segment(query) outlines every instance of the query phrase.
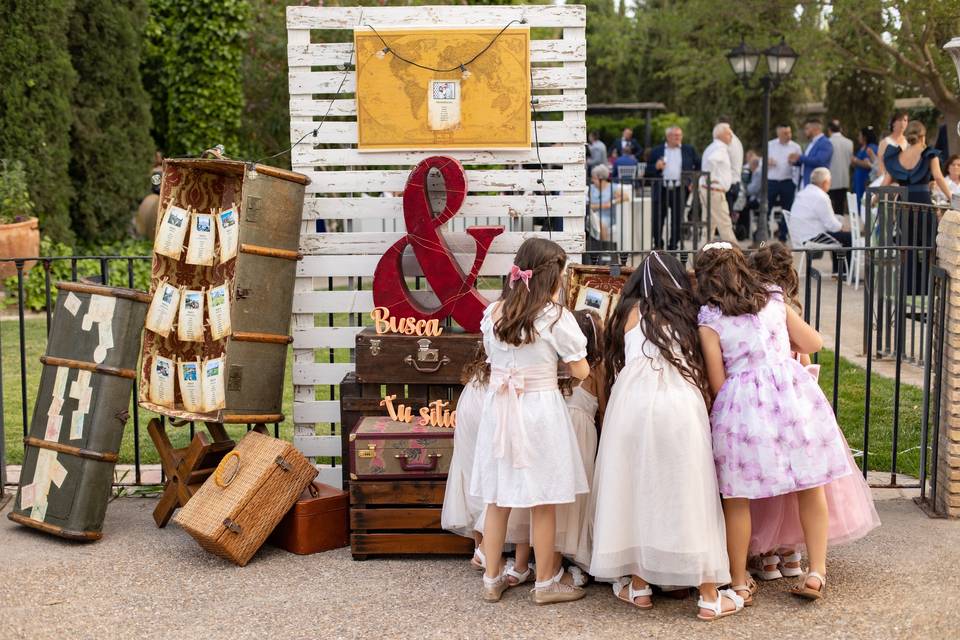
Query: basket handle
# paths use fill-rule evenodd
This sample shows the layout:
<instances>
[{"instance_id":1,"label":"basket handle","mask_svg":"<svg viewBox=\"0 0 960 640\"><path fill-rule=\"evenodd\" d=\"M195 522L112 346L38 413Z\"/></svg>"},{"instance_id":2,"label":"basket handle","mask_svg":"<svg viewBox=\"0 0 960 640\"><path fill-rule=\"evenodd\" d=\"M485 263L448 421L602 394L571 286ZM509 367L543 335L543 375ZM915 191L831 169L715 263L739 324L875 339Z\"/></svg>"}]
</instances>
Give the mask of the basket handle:
<instances>
[{"instance_id":1,"label":"basket handle","mask_svg":"<svg viewBox=\"0 0 960 640\"><path fill-rule=\"evenodd\" d=\"M235 480L238 475L241 466L239 453L235 450L229 452L219 463L214 473L214 479L216 484L221 488L225 488ZM234 458L236 459L236 463L232 470L231 474L227 468L228 461Z\"/></svg>"}]
</instances>

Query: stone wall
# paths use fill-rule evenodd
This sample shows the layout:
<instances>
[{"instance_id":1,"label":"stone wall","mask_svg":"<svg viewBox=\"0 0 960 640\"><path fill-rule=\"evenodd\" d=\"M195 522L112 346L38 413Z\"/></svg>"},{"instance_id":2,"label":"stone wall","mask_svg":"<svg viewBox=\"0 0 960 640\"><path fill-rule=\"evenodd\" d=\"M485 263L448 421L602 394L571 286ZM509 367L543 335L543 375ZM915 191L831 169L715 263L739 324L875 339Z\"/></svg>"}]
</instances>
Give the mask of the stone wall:
<instances>
[{"instance_id":1,"label":"stone wall","mask_svg":"<svg viewBox=\"0 0 960 640\"><path fill-rule=\"evenodd\" d=\"M937 476L937 494L935 508L936 512L952 518L960 518L960 211L952 210L944 214L939 226L937 241L938 264L950 275L949 297L947 301L944 354L944 368L942 372L942 397L939 445L939 458L935 472Z\"/></svg>"}]
</instances>

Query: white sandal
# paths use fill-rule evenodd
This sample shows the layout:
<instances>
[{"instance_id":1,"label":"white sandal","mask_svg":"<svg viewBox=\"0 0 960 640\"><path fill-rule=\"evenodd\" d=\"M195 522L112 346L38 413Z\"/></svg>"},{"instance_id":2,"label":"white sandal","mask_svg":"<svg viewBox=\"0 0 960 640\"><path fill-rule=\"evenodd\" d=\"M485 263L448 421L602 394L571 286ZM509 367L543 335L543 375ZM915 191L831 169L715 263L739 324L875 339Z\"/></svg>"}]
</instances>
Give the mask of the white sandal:
<instances>
[{"instance_id":1,"label":"white sandal","mask_svg":"<svg viewBox=\"0 0 960 640\"><path fill-rule=\"evenodd\" d=\"M494 603L499 602L504 592L509 588L509 584L506 579L505 574L502 573L495 578L488 578L485 574L482 576L483 582L483 592L482 597L484 601Z\"/></svg>"},{"instance_id":2,"label":"white sandal","mask_svg":"<svg viewBox=\"0 0 960 640\"><path fill-rule=\"evenodd\" d=\"M790 554L782 556L779 566L780 573L785 577L797 577L803 574L803 570L800 566L794 567L785 567L786 563L791 563L795 562L799 564L801 561L801 555L799 551L796 551Z\"/></svg>"},{"instance_id":3,"label":"white sandal","mask_svg":"<svg viewBox=\"0 0 960 640\"><path fill-rule=\"evenodd\" d=\"M508 587L515 587L523 584L529 581L534 571L534 567L533 563L529 563L526 571L521 573L515 570L515 560L512 559L507 561L504 572L505 581L508 578L512 578L516 580L516 583L511 583L507 580Z\"/></svg>"},{"instance_id":4,"label":"white sandal","mask_svg":"<svg viewBox=\"0 0 960 640\"><path fill-rule=\"evenodd\" d=\"M738 613L744 608L745 604L743 597L738 594L732 589L726 589L722 590L718 590L718 597L715 602L706 602L702 595L700 596L697 604L698 608L698 612L697 618L704 621L712 621ZM723 611L722 601L725 596L734 603L735 609L728 611ZM710 616L705 616L700 613L699 609L704 609L712 611L714 615Z\"/></svg>"},{"instance_id":5,"label":"white sandal","mask_svg":"<svg viewBox=\"0 0 960 640\"><path fill-rule=\"evenodd\" d=\"M486 568L486 560L484 555L482 551L479 547L476 547L472 558L470 562L472 567L480 572Z\"/></svg>"},{"instance_id":6,"label":"white sandal","mask_svg":"<svg viewBox=\"0 0 960 640\"><path fill-rule=\"evenodd\" d=\"M620 578L612 584L613 592L617 599L642 610L648 610L653 608L653 603L638 604L635 600L638 597L652 597L653 591L650 586L635 590L632 585L632 576L626 576ZM628 587L628 591L627 598L620 596L624 586Z\"/></svg>"},{"instance_id":7,"label":"white sandal","mask_svg":"<svg viewBox=\"0 0 960 640\"><path fill-rule=\"evenodd\" d=\"M808 571L802 578L800 582L791 589L791 593L800 597L811 600L817 600L822 599L825 588L826 581L824 576L815 571ZM810 588L807 584L808 578L816 578L820 583L819 589Z\"/></svg>"},{"instance_id":8,"label":"white sandal","mask_svg":"<svg viewBox=\"0 0 960 640\"><path fill-rule=\"evenodd\" d=\"M753 557L748 566L749 572L760 580L769 581L783 578L784 576L781 570L782 561L780 556L775 554L761 557ZM774 570L767 570L766 566L773 566Z\"/></svg>"}]
</instances>

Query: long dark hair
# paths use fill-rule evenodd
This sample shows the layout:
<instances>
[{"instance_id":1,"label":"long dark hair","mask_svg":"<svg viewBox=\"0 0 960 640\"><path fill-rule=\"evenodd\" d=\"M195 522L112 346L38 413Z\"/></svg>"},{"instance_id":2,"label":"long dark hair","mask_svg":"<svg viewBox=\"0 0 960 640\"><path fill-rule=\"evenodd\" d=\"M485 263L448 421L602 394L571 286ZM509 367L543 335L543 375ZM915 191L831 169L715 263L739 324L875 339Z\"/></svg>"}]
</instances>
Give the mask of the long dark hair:
<instances>
[{"instance_id":1,"label":"long dark hair","mask_svg":"<svg viewBox=\"0 0 960 640\"><path fill-rule=\"evenodd\" d=\"M799 299L799 277L793 263L793 256L790 250L783 244L779 242L772 242L761 247L749 255L749 264L760 280L767 284L779 287L782 291L784 297L795 310L799 312L803 309Z\"/></svg>"},{"instance_id":2,"label":"long dark hair","mask_svg":"<svg viewBox=\"0 0 960 640\"><path fill-rule=\"evenodd\" d=\"M481 385L485 385L488 383L490 374L490 366L487 360L487 356L482 342L478 342L476 349L471 360L465 364L461 372L461 383L467 385L475 381Z\"/></svg>"},{"instance_id":3,"label":"long dark hair","mask_svg":"<svg viewBox=\"0 0 960 640\"><path fill-rule=\"evenodd\" d=\"M658 348L664 359L675 368L708 398L708 387L705 363L699 344L697 322L698 308L690 280L681 263L671 255L652 252L631 275L623 287L618 305L614 311L606 331L605 360L605 388L608 395L617 376L625 365L625 328L634 307L638 309L642 331L647 341ZM674 351L674 345L679 346L682 357Z\"/></svg>"},{"instance_id":4,"label":"long dark hair","mask_svg":"<svg viewBox=\"0 0 960 640\"><path fill-rule=\"evenodd\" d=\"M738 247L702 250L695 256L695 269L697 285L697 296L701 305L712 305L728 316L739 316L759 313L767 304L769 296L767 287L749 266L746 258Z\"/></svg>"},{"instance_id":5,"label":"long dark hair","mask_svg":"<svg viewBox=\"0 0 960 640\"><path fill-rule=\"evenodd\" d=\"M494 335L503 342L515 346L532 343L537 340L534 322L546 305L553 305L560 309L560 305L553 300L554 293L559 289L567 257L563 249L552 241L541 238L529 238L522 243L514 259L514 264L521 270L530 270L532 274L527 287L521 279L510 284L509 277L505 280L500 300L500 315L494 324Z\"/></svg>"},{"instance_id":6,"label":"long dark hair","mask_svg":"<svg viewBox=\"0 0 960 640\"><path fill-rule=\"evenodd\" d=\"M876 133L872 126L867 126L862 128L861 128L860 132L864 139L866 144L868 145L872 144L876 145L878 141Z\"/></svg>"}]
</instances>

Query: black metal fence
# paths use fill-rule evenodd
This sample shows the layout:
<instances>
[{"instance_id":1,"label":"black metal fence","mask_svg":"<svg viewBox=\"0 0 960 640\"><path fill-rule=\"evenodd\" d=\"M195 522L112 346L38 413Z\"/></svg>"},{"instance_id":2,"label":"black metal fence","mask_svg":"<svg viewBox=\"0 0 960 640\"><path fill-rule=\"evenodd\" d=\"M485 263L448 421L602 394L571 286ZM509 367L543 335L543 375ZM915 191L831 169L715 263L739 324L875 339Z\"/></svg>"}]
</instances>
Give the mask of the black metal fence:
<instances>
[{"instance_id":1,"label":"black metal fence","mask_svg":"<svg viewBox=\"0 0 960 640\"><path fill-rule=\"evenodd\" d=\"M819 251L798 250L796 264L806 264L802 279L802 295L805 318L824 333L832 332L829 355L824 355L827 394L864 469L889 471L889 482L871 478L877 486L919 487L925 494L936 492L937 441L939 433L945 312L949 284L946 272L932 265L932 246L875 245L838 249L849 261L859 254L866 266L863 290L856 292L841 280L831 280L816 268ZM39 257L32 273L33 287L40 278L45 309L39 316L29 314L25 302L28 282L23 269L28 259L17 260L16 349L14 356L0 344L0 386L3 371L16 367L20 376L15 389L0 388L0 461L7 460L4 447L11 429L26 434L30 419L28 369L36 373L38 366L34 358L45 350L45 335L28 339L28 323L44 319L49 332L56 264L68 264L70 278L88 277L117 286L134 286L136 266L149 257L117 256ZM134 397L132 407L133 456L119 462L133 465L133 476L121 484L142 484L141 415ZM618 264L636 264L646 252L588 251L582 259L586 263L606 261ZM908 294L908 285L915 278L905 266L920 252L929 252L929 265L925 268L926 286ZM882 315L877 302L892 285L897 293L889 303L895 314ZM862 329L864 349L852 347L847 333ZM692 266L693 247L674 252L685 264ZM19 399L16 416L6 410Z\"/></svg>"}]
</instances>

